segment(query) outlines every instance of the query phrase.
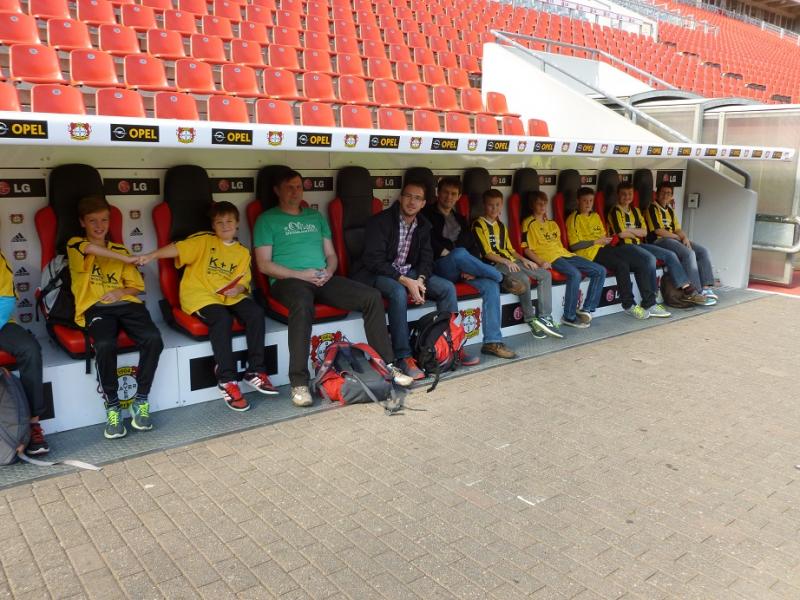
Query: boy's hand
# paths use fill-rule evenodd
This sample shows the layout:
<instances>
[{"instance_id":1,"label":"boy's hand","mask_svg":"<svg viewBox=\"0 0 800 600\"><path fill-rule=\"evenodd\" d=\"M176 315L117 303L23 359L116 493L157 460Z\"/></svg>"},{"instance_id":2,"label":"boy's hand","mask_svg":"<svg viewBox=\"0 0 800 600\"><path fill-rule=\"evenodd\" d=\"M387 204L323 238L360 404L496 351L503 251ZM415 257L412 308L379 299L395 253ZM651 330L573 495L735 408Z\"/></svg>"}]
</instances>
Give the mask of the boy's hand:
<instances>
[{"instance_id":1,"label":"boy's hand","mask_svg":"<svg viewBox=\"0 0 800 600\"><path fill-rule=\"evenodd\" d=\"M552 264L549 262L546 261L542 262L540 266L545 269L550 269L552 268Z\"/></svg>"},{"instance_id":2,"label":"boy's hand","mask_svg":"<svg viewBox=\"0 0 800 600\"><path fill-rule=\"evenodd\" d=\"M600 238L599 238L594 241L594 245L604 246L609 244L612 240L612 238L608 237L602 237Z\"/></svg>"},{"instance_id":3,"label":"boy's hand","mask_svg":"<svg viewBox=\"0 0 800 600\"><path fill-rule=\"evenodd\" d=\"M467 273L461 273L461 278L465 281L470 281L475 279L475 276L471 274Z\"/></svg>"},{"instance_id":4,"label":"boy's hand","mask_svg":"<svg viewBox=\"0 0 800 600\"><path fill-rule=\"evenodd\" d=\"M234 297L246 292L246 288L240 284L237 285L230 289L225 291L222 295L229 297Z\"/></svg>"},{"instance_id":5,"label":"boy's hand","mask_svg":"<svg viewBox=\"0 0 800 600\"><path fill-rule=\"evenodd\" d=\"M692 249L692 246L690 241L688 237L684 237L680 240L683 245L690 249Z\"/></svg>"},{"instance_id":6,"label":"boy's hand","mask_svg":"<svg viewBox=\"0 0 800 600\"><path fill-rule=\"evenodd\" d=\"M134 257L134 263L138 266L143 266L155 259L152 253L148 253L150 254L146 254Z\"/></svg>"},{"instance_id":7,"label":"boy's hand","mask_svg":"<svg viewBox=\"0 0 800 600\"><path fill-rule=\"evenodd\" d=\"M534 270L538 268L538 265L534 262L527 259L521 261L523 266L527 269L530 270Z\"/></svg>"},{"instance_id":8,"label":"boy's hand","mask_svg":"<svg viewBox=\"0 0 800 600\"><path fill-rule=\"evenodd\" d=\"M509 260L507 259L505 263L510 272L518 272L520 271L520 267L515 261Z\"/></svg>"},{"instance_id":9,"label":"boy's hand","mask_svg":"<svg viewBox=\"0 0 800 600\"><path fill-rule=\"evenodd\" d=\"M117 302L121 300L124 294L123 288L118 288L105 293L99 300L104 303L110 303Z\"/></svg>"}]
</instances>

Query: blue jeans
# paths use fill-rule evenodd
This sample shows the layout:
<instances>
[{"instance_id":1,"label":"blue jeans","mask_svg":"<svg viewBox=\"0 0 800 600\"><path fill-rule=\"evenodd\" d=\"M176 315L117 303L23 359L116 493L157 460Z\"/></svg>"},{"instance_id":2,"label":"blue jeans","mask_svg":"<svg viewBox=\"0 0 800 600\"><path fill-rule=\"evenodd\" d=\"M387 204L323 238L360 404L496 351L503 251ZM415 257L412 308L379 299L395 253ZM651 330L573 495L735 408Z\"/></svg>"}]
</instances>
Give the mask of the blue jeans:
<instances>
[{"instance_id":1,"label":"blue jeans","mask_svg":"<svg viewBox=\"0 0 800 600\"><path fill-rule=\"evenodd\" d=\"M494 267L485 263L471 254L466 249L458 247L446 255L436 260L434 264L434 272L441 277L455 283L461 279L461 274L465 273L477 277L467 282L479 291L482 299L483 317L483 343L498 343L502 341L501 322L500 290L499 285L503 278L502 274Z\"/></svg>"},{"instance_id":2,"label":"blue jeans","mask_svg":"<svg viewBox=\"0 0 800 600\"><path fill-rule=\"evenodd\" d=\"M687 275L677 256L673 251L655 244L641 244L640 247L650 253L658 260L663 261L667 272L674 285L679 288L683 288L690 283Z\"/></svg>"},{"instance_id":3,"label":"blue jeans","mask_svg":"<svg viewBox=\"0 0 800 600\"><path fill-rule=\"evenodd\" d=\"M377 276L373 284L389 302L388 310L389 328L396 360L411 357L407 316L408 300L407 288L393 278L382 276ZM441 277L432 275L426 282L426 299L436 300L437 310L458 313L457 295L453 283ZM416 272L412 270L406 275L411 278L417 278Z\"/></svg>"},{"instance_id":4,"label":"blue jeans","mask_svg":"<svg viewBox=\"0 0 800 600\"><path fill-rule=\"evenodd\" d=\"M704 286L712 286L714 282L713 272L710 259L710 255L706 248L693 242L691 250L678 240L669 238L659 238L654 244L669 250L676 254L685 271L692 286L698 291L702 291Z\"/></svg>"},{"instance_id":5,"label":"blue jeans","mask_svg":"<svg viewBox=\"0 0 800 600\"><path fill-rule=\"evenodd\" d=\"M573 321L576 317L576 311L579 298L579 288L583 275L589 276L590 282L586 298L583 303L583 310L590 312L595 311L599 303L605 281L606 269L601 265L576 255L571 257L561 257L552 263L552 267L567 278L563 314L566 319Z\"/></svg>"}]
</instances>

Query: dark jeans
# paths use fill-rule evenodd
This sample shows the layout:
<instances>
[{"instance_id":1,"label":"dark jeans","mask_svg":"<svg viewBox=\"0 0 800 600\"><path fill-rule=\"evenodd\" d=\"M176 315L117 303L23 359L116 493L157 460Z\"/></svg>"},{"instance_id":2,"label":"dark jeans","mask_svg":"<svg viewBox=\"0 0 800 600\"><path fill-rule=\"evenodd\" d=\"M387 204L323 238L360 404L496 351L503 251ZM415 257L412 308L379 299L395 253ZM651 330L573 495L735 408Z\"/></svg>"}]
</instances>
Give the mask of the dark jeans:
<instances>
[{"instance_id":1,"label":"dark jeans","mask_svg":"<svg viewBox=\"0 0 800 600\"><path fill-rule=\"evenodd\" d=\"M363 312L365 334L369 343L388 364L394 360L386 326L386 318L380 293L375 289L346 278L334 276L321 287L299 279L293 278L278 280L273 283L270 290L273 297L289 309L288 336L290 361L289 366L289 377L291 386L304 386L308 384L309 376L308 366L310 341L314 315L314 303L318 302L346 310Z\"/></svg>"},{"instance_id":2,"label":"dark jeans","mask_svg":"<svg viewBox=\"0 0 800 600\"><path fill-rule=\"evenodd\" d=\"M135 302L126 302L109 306L95 305L86 310L85 317L89 334L92 338L99 378L107 404L113 405L118 403L117 354L117 336L121 327L135 344L140 355L136 378L137 382L137 394L147 395L151 389L160 354L163 348L163 343L158 329L153 322L145 306Z\"/></svg>"},{"instance_id":3,"label":"dark jeans","mask_svg":"<svg viewBox=\"0 0 800 600\"><path fill-rule=\"evenodd\" d=\"M232 328L234 315L244 327L247 344L248 372L265 373L264 345L265 329L264 310L250 298L245 298L233 305L211 304L204 307L195 314L209 326L209 338L217 365L217 378L219 382L229 382L238 380L238 374L232 350Z\"/></svg>"},{"instance_id":4,"label":"dark jeans","mask_svg":"<svg viewBox=\"0 0 800 600\"><path fill-rule=\"evenodd\" d=\"M583 275L587 276L590 281L586 297L583 303L583 311L594 312L598 306L602 292L606 274L605 270L601 265L577 255L569 257L561 257L552 262L552 267L567 278L563 314L568 320L573 321L576 317L576 310L578 306L580 285Z\"/></svg>"},{"instance_id":5,"label":"dark jeans","mask_svg":"<svg viewBox=\"0 0 800 600\"><path fill-rule=\"evenodd\" d=\"M633 272L642 297L641 306L647 309L655 304L656 259L652 254L634 245L622 245L618 246L601 246L594 260L599 264L615 272L617 284L623 309L627 309L635 304L630 274Z\"/></svg>"},{"instance_id":6,"label":"dark jeans","mask_svg":"<svg viewBox=\"0 0 800 600\"><path fill-rule=\"evenodd\" d=\"M41 348L35 337L28 331L16 323L10 322L0 329L0 349L14 356L20 375L20 379L27 398L32 417L41 417L45 411L43 392L43 369Z\"/></svg>"}]
</instances>

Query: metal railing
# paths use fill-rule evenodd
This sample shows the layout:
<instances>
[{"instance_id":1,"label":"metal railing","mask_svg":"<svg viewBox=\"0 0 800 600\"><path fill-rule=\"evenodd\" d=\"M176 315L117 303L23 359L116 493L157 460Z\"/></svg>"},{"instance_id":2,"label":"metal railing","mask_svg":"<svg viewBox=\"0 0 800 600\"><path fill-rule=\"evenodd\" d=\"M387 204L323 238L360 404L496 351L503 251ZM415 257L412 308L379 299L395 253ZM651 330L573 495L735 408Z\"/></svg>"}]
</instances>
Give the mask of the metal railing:
<instances>
[{"instance_id":1,"label":"metal railing","mask_svg":"<svg viewBox=\"0 0 800 600\"><path fill-rule=\"evenodd\" d=\"M528 41L541 42L583 50L591 54L594 53L611 58L616 62L635 72L646 75L660 82L669 89L678 89L669 84L626 62L603 51L569 43L564 43L512 32L507 32L496 30L490 30L497 40L521 51L529 57L558 72L586 87L613 103L618 105L626 111L633 122L641 120L650 124L678 141L689 143L695 143L691 139L674 129L600 87L582 80L562 67L548 60L533 50L519 43L512 38L524 39ZM720 164L742 177L744 181L743 185L744 189L750 189L752 183L750 174L736 165L726 160L715 160Z\"/></svg>"},{"instance_id":2,"label":"metal railing","mask_svg":"<svg viewBox=\"0 0 800 600\"><path fill-rule=\"evenodd\" d=\"M717 34L719 30L716 26L692 16L679 15L666 9L661 8L653 2L637 0L614 0L615 3L627 8L642 15L661 22L665 22L692 30L701 29L706 33L710 33Z\"/></svg>"},{"instance_id":3,"label":"metal railing","mask_svg":"<svg viewBox=\"0 0 800 600\"><path fill-rule=\"evenodd\" d=\"M788 39L799 45L800 45L800 35L796 32L767 22L767 21L716 6L703 3L699 4L692 0L674 0L675 2L689 6L702 9L715 14L721 14L727 17L756 26L763 30L774 34L781 38Z\"/></svg>"}]
</instances>

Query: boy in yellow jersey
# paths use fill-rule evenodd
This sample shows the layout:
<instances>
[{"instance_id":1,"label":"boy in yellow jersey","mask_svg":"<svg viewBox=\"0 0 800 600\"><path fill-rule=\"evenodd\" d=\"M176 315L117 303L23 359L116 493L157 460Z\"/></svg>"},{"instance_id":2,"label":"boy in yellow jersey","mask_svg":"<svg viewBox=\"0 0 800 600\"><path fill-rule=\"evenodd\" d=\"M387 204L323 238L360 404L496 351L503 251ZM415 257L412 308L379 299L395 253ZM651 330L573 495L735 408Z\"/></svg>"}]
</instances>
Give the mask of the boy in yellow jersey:
<instances>
[{"instance_id":1,"label":"boy in yellow jersey","mask_svg":"<svg viewBox=\"0 0 800 600\"><path fill-rule=\"evenodd\" d=\"M598 306L605 279L605 269L597 264L566 250L562 244L560 228L556 222L547 218L547 207L548 199L545 193L540 191L534 194L531 209L533 213L522 222L523 239L522 244L524 255L544 268L553 268L567 278L562 319L561 324L577 328L588 328L592 319L592 314ZM585 274L590 280L587 296L581 308L578 305L581 279Z\"/></svg>"},{"instance_id":2,"label":"boy in yellow jersey","mask_svg":"<svg viewBox=\"0 0 800 600\"><path fill-rule=\"evenodd\" d=\"M67 255L75 301L75 321L78 326L86 328L93 341L97 368L105 402L107 421L103 436L109 439L119 438L128 434L122 419L120 402L117 393L117 335L121 327L135 343L140 355L137 373L137 393L130 409L132 418L131 425L138 430L152 430L148 398L163 345L160 334L143 303L137 296L144 291L144 283L141 275L134 265L138 259L130 254L126 247L107 240L110 220L110 206L103 196L86 196L78 202L78 213L81 226L85 229L85 237L72 237L67 243Z\"/></svg>"},{"instance_id":3,"label":"boy in yellow jersey","mask_svg":"<svg viewBox=\"0 0 800 600\"><path fill-rule=\"evenodd\" d=\"M594 202L594 190L582 186L577 193L578 209L569 215L566 220L566 226L570 250L615 272L622 305L625 312L637 319L646 319L650 317L667 317L671 314L655 302L656 261L652 255L632 244L619 244L619 236L609 237L599 215L593 210ZM630 274L633 270L642 298L640 306L635 304Z\"/></svg>"},{"instance_id":4,"label":"boy in yellow jersey","mask_svg":"<svg viewBox=\"0 0 800 600\"><path fill-rule=\"evenodd\" d=\"M677 256L674 252L655 244L646 243L643 241L647 234L647 226L644 218L640 210L632 204L634 196L633 185L629 182L621 182L617 188L617 203L609 209L607 216L608 231L613 235L617 235L621 243L636 245L651 254L658 260L663 261L668 275L675 286L683 291L684 297L687 301L700 305L707 305L712 302L693 288L686 273ZM657 286L654 280L653 287Z\"/></svg>"},{"instance_id":5,"label":"boy in yellow jersey","mask_svg":"<svg viewBox=\"0 0 800 600\"><path fill-rule=\"evenodd\" d=\"M30 426L31 432L30 441L25 451L29 455L45 454L50 451L39 422L45 411L43 391L43 371L41 349L36 339L30 332L14 322L9 320L15 308L17 299L13 279L13 271L2 252L0 252L0 349L14 356L20 374L20 378L30 410Z\"/></svg>"},{"instance_id":6,"label":"boy in yellow jersey","mask_svg":"<svg viewBox=\"0 0 800 600\"><path fill-rule=\"evenodd\" d=\"M510 241L507 229L500 219L503 202L502 192L495 189L490 189L483 193L484 215L473 221L472 229L478 244L482 258L487 262L494 265L497 270L519 282L525 289L518 295L524 321L528 324L535 338L543 338L548 335L553 337L562 338L552 318L552 277L549 271L524 256L517 253ZM533 307L531 297L530 278L536 279L538 288L537 299L538 317Z\"/></svg>"},{"instance_id":7,"label":"boy in yellow jersey","mask_svg":"<svg viewBox=\"0 0 800 600\"><path fill-rule=\"evenodd\" d=\"M175 258L176 268L185 267L179 289L181 309L188 314L195 314L209 326L209 337L217 366L218 386L228 407L237 411L247 411L251 406L242 394L237 382L238 376L232 348L232 327L235 316L245 328L248 351L248 369L244 375L244 382L261 394L278 394L266 373L264 350L265 323L263 310L249 297L251 277L251 256L249 250L236 240L239 223L239 211L231 202L217 202L212 205L209 214L213 232L200 232L138 258L141 265L154 259Z\"/></svg>"},{"instance_id":8,"label":"boy in yellow jersey","mask_svg":"<svg viewBox=\"0 0 800 600\"><path fill-rule=\"evenodd\" d=\"M671 206L674 192L671 185L664 183L658 183L655 201L648 206L647 215L648 241L656 245L674 252L682 264L692 286L704 296L708 301L707 305L716 304L718 297L713 290L714 278L709 252L706 248L690 240L683 230Z\"/></svg>"}]
</instances>

